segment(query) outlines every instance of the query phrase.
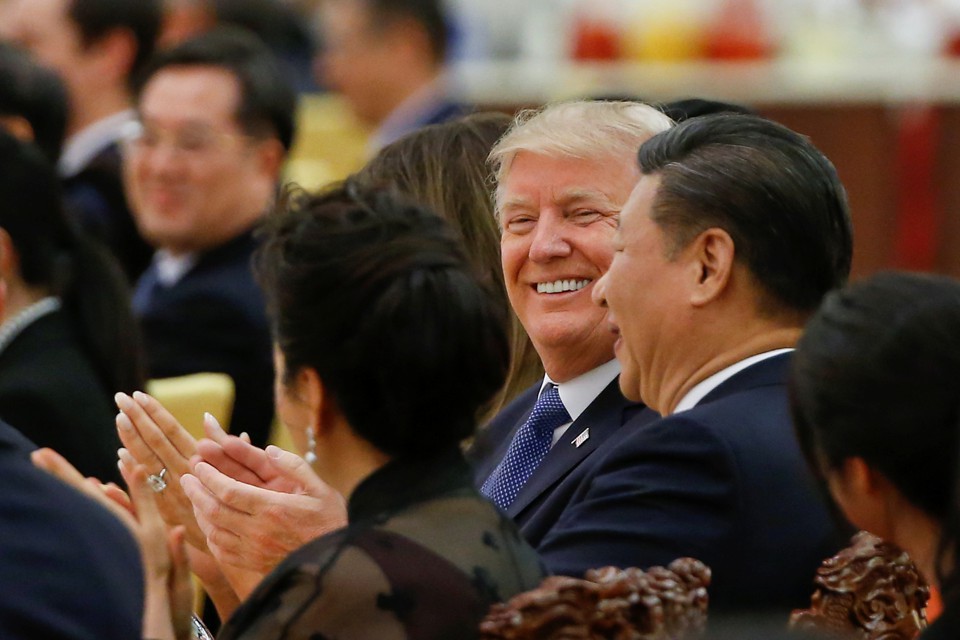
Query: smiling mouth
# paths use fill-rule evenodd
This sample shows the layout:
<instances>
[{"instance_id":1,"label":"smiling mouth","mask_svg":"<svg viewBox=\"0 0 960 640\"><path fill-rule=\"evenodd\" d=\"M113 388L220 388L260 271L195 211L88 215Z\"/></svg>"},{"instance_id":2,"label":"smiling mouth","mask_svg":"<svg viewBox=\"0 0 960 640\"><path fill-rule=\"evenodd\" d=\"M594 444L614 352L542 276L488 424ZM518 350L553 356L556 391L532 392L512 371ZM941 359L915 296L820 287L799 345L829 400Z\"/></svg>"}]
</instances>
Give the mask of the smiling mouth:
<instances>
[{"instance_id":1,"label":"smiling mouth","mask_svg":"<svg viewBox=\"0 0 960 640\"><path fill-rule=\"evenodd\" d=\"M541 282L536 284L536 289L537 293L554 294L581 290L592 281L589 279L576 280L570 279L568 280L558 280L550 282Z\"/></svg>"}]
</instances>

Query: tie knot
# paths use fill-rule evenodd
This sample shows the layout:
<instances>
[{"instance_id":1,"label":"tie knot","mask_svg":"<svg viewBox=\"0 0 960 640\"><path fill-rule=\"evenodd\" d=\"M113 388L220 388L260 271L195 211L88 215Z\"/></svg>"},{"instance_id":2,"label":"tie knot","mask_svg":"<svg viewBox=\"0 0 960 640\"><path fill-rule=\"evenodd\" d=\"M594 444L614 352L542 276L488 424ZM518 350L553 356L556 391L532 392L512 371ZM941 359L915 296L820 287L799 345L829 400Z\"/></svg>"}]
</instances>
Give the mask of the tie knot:
<instances>
[{"instance_id":1,"label":"tie knot","mask_svg":"<svg viewBox=\"0 0 960 640\"><path fill-rule=\"evenodd\" d=\"M563 424L570 421L570 417L560 397L557 386L553 384L548 384L540 395L532 411L528 423L538 431L552 431Z\"/></svg>"}]
</instances>

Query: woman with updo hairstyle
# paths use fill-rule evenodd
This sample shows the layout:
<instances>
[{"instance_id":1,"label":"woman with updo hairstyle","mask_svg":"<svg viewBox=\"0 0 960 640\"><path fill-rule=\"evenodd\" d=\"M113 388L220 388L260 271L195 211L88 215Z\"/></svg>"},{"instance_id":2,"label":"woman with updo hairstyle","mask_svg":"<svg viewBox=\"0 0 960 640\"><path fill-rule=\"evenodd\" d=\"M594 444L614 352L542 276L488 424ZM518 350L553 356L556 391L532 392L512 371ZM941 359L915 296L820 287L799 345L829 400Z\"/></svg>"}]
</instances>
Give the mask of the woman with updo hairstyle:
<instances>
[{"instance_id":1,"label":"woman with updo hairstyle","mask_svg":"<svg viewBox=\"0 0 960 640\"><path fill-rule=\"evenodd\" d=\"M59 179L53 166L35 146L0 132L0 279L4 285L0 297L0 418L14 426L37 445L56 449L83 473L105 481L119 478L116 463L117 440L113 396L118 391L131 391L144 385L139 338L132 316L125 277L106 250L82 234L64 213Z\"/></svg>"},{"instance_id":2,"label":"woman with updo hairstyle","mask_svg":"<svg viewBox=\"0 0 960 640\"><path fill-rule=\"evenodd\" d=\"M487 158L492 148L513 122L513 118L503 113L475 113L440 124L423 127L384 147L356 175L356 179L365 184L393 187L409 198L430 208L445 219L462 242L469 262L498 305L502 306L509 318L510 365L503 387L478 411L478 424L485 424L520 393L543 378L543 369L538 354L508 302L500 257L500 233L494 212L491 173Z\"/></svg>"},{"instance_id":3,"label":"woman with updo hairstyle","mask_svg":"<svg viewBox=\"0 0 960 640\"><path fill-rule=\"evenodd\" d=\"M263 244L254 263L268 303L276 345L278 414L313 460L317 474L347 499L348 526L300 547L267 576L223 628L220 638L262 639L284 637L441 639L478 637L478 624L492 603L536 586L543 576L542 565L511 522L476 492L458 445L474 431L477 411L501 386L510 362L504 310L478 282L453 231L438 216L383 189L363 188L352 182L321 195L297 197L267 223Z\"/></svg>"},{"instance_id":4,"label":"woman with updo hairstyle","mask_svg":"<svg viewBox=\"0 0 960 640\"><path fill-rule=\"evenodd\" d=\"M903 548L930 582L940 588L945 605L944 614L921 635L922 640L960 637L960 574L957 557L960 523L958 446L960 429L960 283L948 277L886 272L829 295L806 329L794 356L790 392L796 428L804 452L844 514L853 524Z\"/></svg>"}]
</instances>

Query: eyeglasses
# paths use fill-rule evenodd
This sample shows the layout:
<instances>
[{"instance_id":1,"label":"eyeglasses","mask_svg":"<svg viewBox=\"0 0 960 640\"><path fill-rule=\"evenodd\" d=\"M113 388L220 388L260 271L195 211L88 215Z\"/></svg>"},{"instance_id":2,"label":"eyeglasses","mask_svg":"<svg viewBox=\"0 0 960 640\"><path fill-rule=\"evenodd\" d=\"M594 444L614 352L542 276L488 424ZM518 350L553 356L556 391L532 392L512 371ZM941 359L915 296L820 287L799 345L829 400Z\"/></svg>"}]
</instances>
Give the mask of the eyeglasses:
<instances>
[{"instance_id":1,"label":"eyeglasses","mask_svg":"<svg viewBox=\"0 0 960 640\"><path fill-rule=\"evenodd\" d=\"M178 155L185 157L200 157L228 147L238 141L244 142L250 139L248 135L223 132L206 126L188 126L178 130L167 129L135 121L127 124L124 128L122 135L125 147L134 152L154 151L165 145Z\"/></svg>"}]
</instances>

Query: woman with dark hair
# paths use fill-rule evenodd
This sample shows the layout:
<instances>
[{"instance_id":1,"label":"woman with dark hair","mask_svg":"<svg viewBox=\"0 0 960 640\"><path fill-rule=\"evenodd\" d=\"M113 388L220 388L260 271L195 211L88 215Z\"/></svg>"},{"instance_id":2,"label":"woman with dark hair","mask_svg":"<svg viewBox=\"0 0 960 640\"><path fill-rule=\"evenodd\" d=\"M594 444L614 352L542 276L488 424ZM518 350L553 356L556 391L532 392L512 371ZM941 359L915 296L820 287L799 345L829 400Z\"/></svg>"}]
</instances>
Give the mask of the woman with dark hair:
<instances>
[{"instance_id":1,"label":"woman with dark hair","mask_svg":"<svg viewBox=\"0 0 960 640\"><path fill-rule=\"evenodd\" d=\"M791 397L797 433L808 460L817 471L840 508L852 523L898 545L909 553L927 579L940 587L946 605L944 615L922 635L923 639L960 637L958 542L960 535L960 510L958 450L960 422L960 283L947 277L887 272L831 294L807 327L794 358L791 385Z\"/></svg>"},{"instance_id":2,"label":"woman with dark hair","mask_svg":"<svg viewBox=\"0 0 960 640\"><path fill-rule=\"evenodd\" d=\"M544 376L540 359L507 299L500 256L500 233L493 208L491 175L486 159L494 145L510 126L514 118L502 113L476 113L445 123L424 127L381 149L356 176L361 181L372 185L392 186L415 201L426 205L450 222L453 230L462 240L468 259L497 302L508 311L511 363L504 386L494 398L482 408L478 423L485 424L515 397Z\"/></svg>"},{"instance_id":3,"label":"woman with dark hair","mask_svg":"<svg viewBox=\"0 0 960 640\"><path fill-rule=\"evenodd\" d=\"M37 445L55 448L84 473L106 480L118 478L116 463L117 440L111 398L116 391L138 389L144 382L141 372L139 344L131 314L125 279L106 252L73 227L63 211L59 182L53 167L34 146L0 132L0 258L0 408L0 417L20 430Z\"/></svg>"},{"instance_id":4,"label":"woman with dark hair","mask_svg":"<svg viewBox=\"0 0 960 640\"><path fill-rule=\"evenodd\" d=\"M477 493L458 445L475 430L475 413L500 387L510 361L504 311L477 282L455 236L438 216L380 190L357 189L350 183L344 188L296 202L273 221L255 261L271 315L276 345L278 413L294 434L300 434L320 476L347 499L348 525L295 551L268 576L224 627L221 638L276 638L282 635L339 638L476 638L479 623L491 603L535 586L542 577L541 564L510 521ZM190 500L202 500L216 473L202 462L182 481Z\"/></svg>"}]
</instances>

